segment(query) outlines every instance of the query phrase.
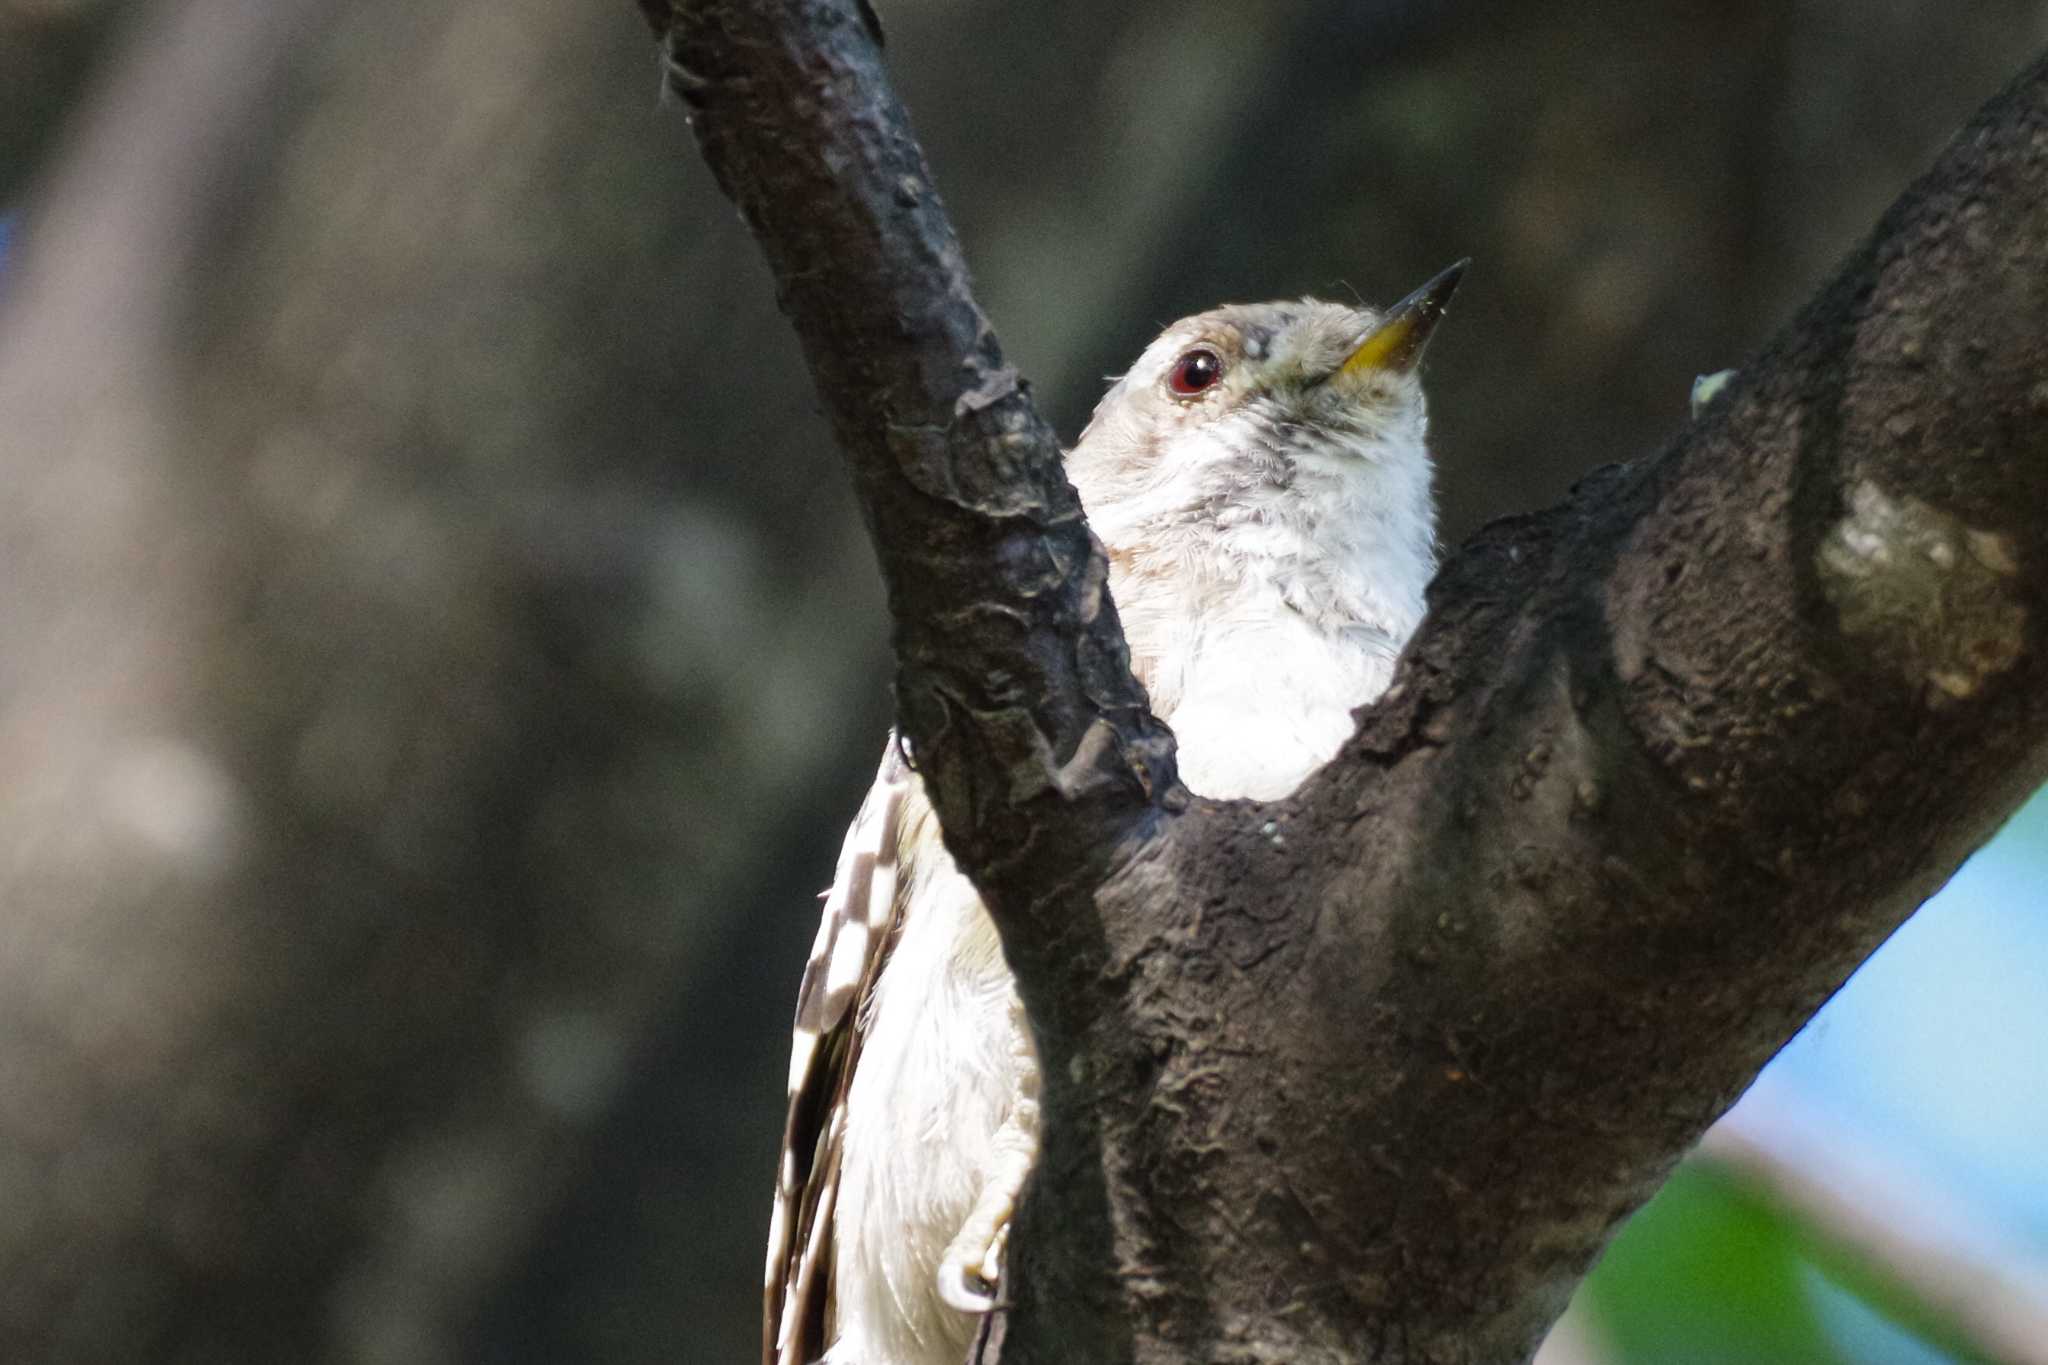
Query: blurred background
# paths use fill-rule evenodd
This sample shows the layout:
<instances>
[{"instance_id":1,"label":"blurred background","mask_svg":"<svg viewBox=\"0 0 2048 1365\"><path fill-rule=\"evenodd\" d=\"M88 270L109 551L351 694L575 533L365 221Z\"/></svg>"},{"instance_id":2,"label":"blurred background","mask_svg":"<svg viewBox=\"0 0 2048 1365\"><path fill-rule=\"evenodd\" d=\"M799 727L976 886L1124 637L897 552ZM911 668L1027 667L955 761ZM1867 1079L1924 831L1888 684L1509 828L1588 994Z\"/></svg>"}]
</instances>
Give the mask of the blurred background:
<instances>
[{"instance_id":1,"label":"blurred background","mask_svg":"<svg viewBox=\"0 0 2048 1365\"><path fill-rule=\"evenodd\" d=\"M0 1357L26 1360L741 1361L757 1348L759 1267L793 993L839 838L889 719L887 628L870 551L758 253L698 162L633 5L509 0L0 0L0 909ZM1461 255L1476 261L1429 366L1447 545L1496 515L1543 506L1594 465L1648 455L1684 422L1693 376L1744 363L1967 116L2048 40L2044 0L1312 1L1263 6L1225 0L878 0L892 61L1008 352L1069 436L1111 375L1166 321L1220 301L1315 292L1386 303ZM1546 1350L1550 1363L2048 1361L2048 803L2039 799L1849 984L1615 1246Z\"/></svg>"}]
</instances>

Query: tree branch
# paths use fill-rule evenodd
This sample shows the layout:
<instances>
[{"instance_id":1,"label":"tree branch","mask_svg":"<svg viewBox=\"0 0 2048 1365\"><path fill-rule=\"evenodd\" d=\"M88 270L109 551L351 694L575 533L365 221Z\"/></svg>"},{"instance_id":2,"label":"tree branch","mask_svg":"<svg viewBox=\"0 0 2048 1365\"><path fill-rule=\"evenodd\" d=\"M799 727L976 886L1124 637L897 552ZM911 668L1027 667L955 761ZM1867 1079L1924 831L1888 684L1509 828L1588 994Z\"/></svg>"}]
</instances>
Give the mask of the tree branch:
<instances>
[{"instance_id":1,"label":"tree branch","mask_svg":"<svg viewBox=\"0 0 2048 1365\"><path fill-rule=\"evenodd\" d=\"M1046 1083L1044 1149L1012 1243L1012 1309L983 1352L1006 1361L1510 1361L1526 1359L1607 1237L1799 1024L2048 772L2048 672L2041 645L2047 503L2048 69L2037 65L1989 105L1779 340L1657 458L1590 478L1557 510L1496 525L1448 564L1394 686L1339 759L1282 804L1196 801L1179 820L1154 819L1172 790L1167 743L1129 680L1100 565L1044 432L968 296L958 250L851 2L677 3L669 54L708 160L763 242L867 508L898 626L902 721L918 745L955 853L989 899L1038 1032Z\"/></svg>"},{"instance_id":2,"label":"tree branch","mask_svg":"<svg viewBox=\"0 0 2048 1365\"><path fill-rule=\"evenodd\" d=\"M704 156L763 244L852 472L881 558L897 632L899 714L955 854L1005 888L1042 887L1177 796L1171 736L1145 709L1106 589L1106 561L1061 470L1061 450L971 297L958 244L902 110L881 75L879 27L870 9L846 0L786 4L710 3L678 7L667 33L670 86L689 107ZM1036 864L1036 874L1011 878L996 871L1016 862Z\"/></svg>"}]
</instances>

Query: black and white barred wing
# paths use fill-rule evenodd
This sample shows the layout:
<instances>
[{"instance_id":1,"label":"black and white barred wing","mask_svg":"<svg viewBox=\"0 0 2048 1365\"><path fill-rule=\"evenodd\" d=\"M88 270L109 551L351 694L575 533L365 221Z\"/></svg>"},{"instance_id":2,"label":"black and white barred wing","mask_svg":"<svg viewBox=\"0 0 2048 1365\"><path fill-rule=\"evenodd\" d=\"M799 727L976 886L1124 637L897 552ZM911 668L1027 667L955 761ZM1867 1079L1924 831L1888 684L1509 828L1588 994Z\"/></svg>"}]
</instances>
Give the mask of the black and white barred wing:
<instances>
[{"instance_id":1,"label":"black and white barred wing","mask_svg":"<svg viewBox=\"0 0 2048 1365\"><path fill-rule=\"evenodd\" d=\"M840 1173L847 1090L862 1043L864 1005L893 940L898 911L898 850L906 798L915 779L892 732L875 781L846 835L831 888L825 893L822 920L799 990L788 1084L789 1103L770 1228L765 1280L764 1365L809 1365L826 1349L830 1315L833 1214Z\"/></svg>"}]
</instances>

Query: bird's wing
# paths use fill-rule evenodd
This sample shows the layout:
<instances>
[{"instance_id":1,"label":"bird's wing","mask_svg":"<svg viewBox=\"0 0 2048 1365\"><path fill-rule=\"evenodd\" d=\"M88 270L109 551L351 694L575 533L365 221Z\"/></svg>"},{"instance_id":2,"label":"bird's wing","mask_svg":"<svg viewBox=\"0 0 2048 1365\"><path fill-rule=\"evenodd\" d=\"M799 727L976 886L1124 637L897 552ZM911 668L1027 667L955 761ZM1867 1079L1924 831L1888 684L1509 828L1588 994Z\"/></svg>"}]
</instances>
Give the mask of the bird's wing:
<instances>
[{"instance_id":1,"label":"bird's wing","mask_svg":"<svg viewBox=\"0 0 2048 1365\"><path fill-rule=\"evenodd\" d=\"M865 1002L895 937L898 908L898 848L906 799L916 778L892 732L875 781L847 833L831 888L825 894L821 924L799 988L788 1083L788 1113L779 1163L766 1264L764 1314L764 1365L810 1365L827 1345L834 1204L839 1178L847 1092L863 1039Z\"/></svg>"}]
</instances>

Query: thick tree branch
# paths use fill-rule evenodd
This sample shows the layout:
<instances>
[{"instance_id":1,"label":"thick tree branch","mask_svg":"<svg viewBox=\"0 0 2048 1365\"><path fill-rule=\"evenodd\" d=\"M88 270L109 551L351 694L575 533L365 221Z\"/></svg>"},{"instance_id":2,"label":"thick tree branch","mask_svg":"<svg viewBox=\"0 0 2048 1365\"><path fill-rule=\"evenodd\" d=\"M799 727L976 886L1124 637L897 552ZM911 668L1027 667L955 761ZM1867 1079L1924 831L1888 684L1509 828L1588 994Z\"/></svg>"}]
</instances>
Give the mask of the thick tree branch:
<instances>
[{"instance_id":1,"label":"thick tree branch","mask_svg":"<svg viewBox=\"0 0 2048 1365\"><path fill-rule=\"evenodd\" d=\"M2036 66L1993 102L1775 345L1657 459L1590 479L1555 511L1498 525L1450 562L1394 687L1341 758L1283 804L1197 802L1180 820L1148 819L1168 781L1164 744L1126 677L1112 613L1096 609L1101 569L1039 426L967 296L959 257L852 3L679 4L669 49L709 160L762 239L848 453L892 591L907 729L920 743L956 853L990 898L1037 1029L1047 1082L1044 1151L1012 1245L1013 1308L984 1356L1009 1360L1509 1361L1526 1359L1607 1237L1799 1024L2048 771L2048 659L2041 647L2047 503L2048 67Z\"/></svg>"},{"instance_id":2,"label":"thick tree branch","mask_svg":"<svg viewBox=\"0 0 2048 1365\"><path fill-rule=\"evenodd\" d=\"M964 262L906 118L880 72L880 30L871 10L850 0L791 2L680 5L667 33L670 87L687 103L707 162L761 239L856 481L882 561L897 629L898 710L949 838L966 865L990 871L1017 861L1036 861L1036 877L995 879L1020 888L1072 870L1074 857L1109 846L1161 801L1177 801L1171 736L1145 709L1105 587L1106 561L1061 470L1061 451L970 295Z\"/></svg>"}]
</instances>

